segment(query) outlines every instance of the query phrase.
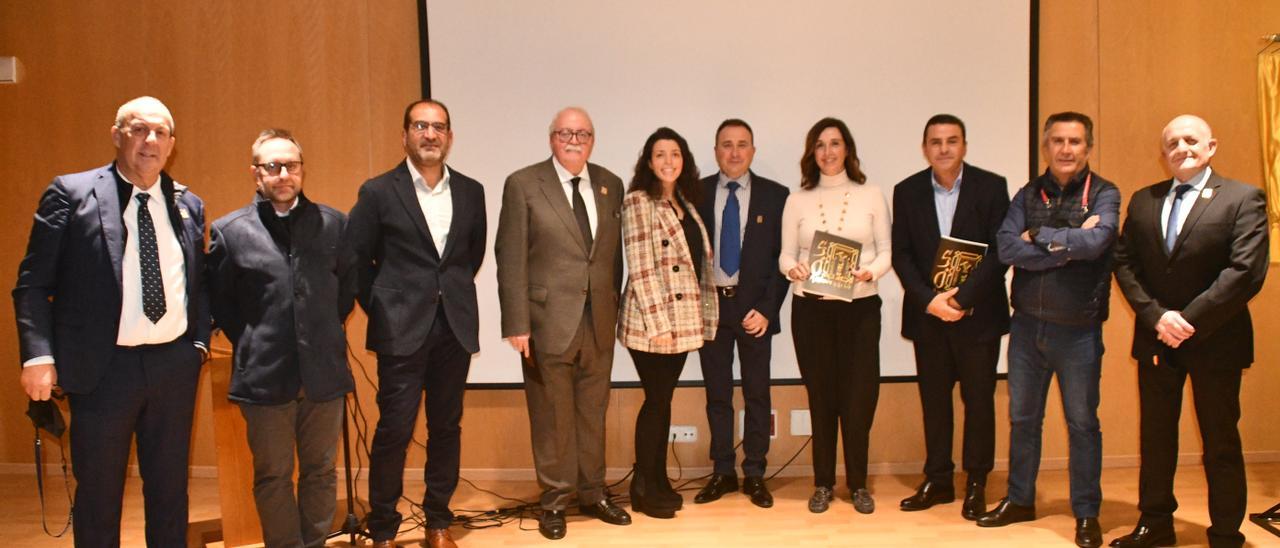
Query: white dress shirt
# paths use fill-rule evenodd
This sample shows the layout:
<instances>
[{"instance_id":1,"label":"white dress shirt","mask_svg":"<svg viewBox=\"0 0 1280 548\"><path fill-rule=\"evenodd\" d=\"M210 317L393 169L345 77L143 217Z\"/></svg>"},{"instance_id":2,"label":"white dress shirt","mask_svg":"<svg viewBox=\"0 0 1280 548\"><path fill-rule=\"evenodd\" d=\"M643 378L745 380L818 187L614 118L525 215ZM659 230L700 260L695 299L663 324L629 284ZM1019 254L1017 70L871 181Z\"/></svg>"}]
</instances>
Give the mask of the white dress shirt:
<instances>
[{"instance_id":1,"label":"white dress shirt","mask_svg":"<svg viewBox=\"0 0 1280 548\"><path fill-rule=\"evenodd\" d=\"M590 230L594 238L597 231L597 213L593 189L590 178L589 171L584 164L581 174L572 174L553 157L552 162L571 209L573 209L573 187L570 181L573 177L580 177L579 192L582 196L587 212Z\"/></svg>"},{"instance_id":2,"label":"white dress shirt","mask_svg":"<svg viewBox=\"0 0 1280 548\"><path fill-rule=\"evenodd\" d=\"M123 208L123 222L126 235L122 266L122 300L117 345L126 346L167 343L181 337L188 328L185 263L183 251L170 220L159 180L145 191L135 186ZM137 220L139 206L136 196L144 193L150 196L147 206L153 222L165 299L166 313L153 324L143 311Z\"/></svg>"},{"instance_id":3,"label":"white dress shirt","mask_svg":"<svg viewBox=\"0 0 1280 548\"><path fill-rule=\"evenodd\" d=\"M749 170L738 179L730 179L721 171L716 187L714 199L714 209L715 221L714 234L710 235L713 247L718 251L720 243L723 224L723 212L728 199L729 192L727 184L734 180L740 185L735 194L738 200L739 210L739 226L740 258L745 235L751 188L751 178ZM731 276L723 272L718 256L714 261L714 278L716 286L734 286L738 285L740 269Z\"/></svg>"},{"instance_id":4,"label":"white dress shirt","mask_svg":"<svg viewBox=\"0 0 1280 548\"><path fill-rule=\"evenodd\" d=\"M434 244L438 253L443 257L453 215L450 180L451 174L446 165L443 169L443 178L432 188L427 186L424 179L411 160L405 160L412 178L417 199L429 230Z\"/></svg>"},{"instance_id":5,"label":"white dress shirt","mask_svg":"<svg viewBox=\"0 0 1280 548\"><path fill-rule=\"evenodd\" d=\"M1161 221L1162 236L1166 235L1169 216L1176 193L1176 188L1182 184L1191 184L1192 188L1184 192L1178 212L1177 229L1180 234L1195 201L1202 192L1211 173L1211 168L1207 166L1202 172L1188 181L1180 181L1175 178L1163 202L1162 208Z\"/></svg>"}]
</instances>

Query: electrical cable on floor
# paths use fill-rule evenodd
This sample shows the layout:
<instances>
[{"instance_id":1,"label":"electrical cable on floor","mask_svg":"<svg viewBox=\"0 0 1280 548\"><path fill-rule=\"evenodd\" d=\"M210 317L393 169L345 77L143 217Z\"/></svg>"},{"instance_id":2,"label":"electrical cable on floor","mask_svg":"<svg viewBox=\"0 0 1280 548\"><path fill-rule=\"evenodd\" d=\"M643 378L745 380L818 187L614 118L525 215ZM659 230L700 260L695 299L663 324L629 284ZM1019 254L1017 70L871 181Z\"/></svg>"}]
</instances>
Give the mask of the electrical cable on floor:
<instances>
[{"instance_id":1,"label":"electrical cable on floor","mask_svg":"<svg viewBox=\"0 0 1280 548\"><path fill-rule=\"evenodd\" d=\"M452 509L454 516L452 523L466 529L484 529L498 527L513 523L522 531L534 531L538 527L526 527L524 520L537 521L541 512L541 503L504 495L478 486L469 479L459 476L459 480L479 492L513 504L488 510L456 508ZM356 435L356 465L353 479L356 503L365 514L360 521L360 528L367 528L367 515L369 510L360 500L358 483L363 465L370 456L369 420L361 406L357 391L352 395L348 408ZM419 529L427 530L425 510L420 503L402 494L401 499L409 504L409 514L404 517L396 537L405 535ZM673 488L678 491L698 489L696 483L709 478L712 473L684 480L683 465L676 450L674 434L668 444L677 468L676 478L668 481L679 485ZM378 386L354 350L348 344L348 353L365 382L376 394ZM611 490L621 487L634 473L630 469L621 479L606 485L606 495L618 503L629 504L629 495L612 495ZM766 481L773 479L789 466L811 442L813 436L809 436L796 452L779 468L767 477ZM425 451L427 446L415 435L411 442ZM743 443L740 439L734 449L735 455Z\"/></svg>"}]
</instances>

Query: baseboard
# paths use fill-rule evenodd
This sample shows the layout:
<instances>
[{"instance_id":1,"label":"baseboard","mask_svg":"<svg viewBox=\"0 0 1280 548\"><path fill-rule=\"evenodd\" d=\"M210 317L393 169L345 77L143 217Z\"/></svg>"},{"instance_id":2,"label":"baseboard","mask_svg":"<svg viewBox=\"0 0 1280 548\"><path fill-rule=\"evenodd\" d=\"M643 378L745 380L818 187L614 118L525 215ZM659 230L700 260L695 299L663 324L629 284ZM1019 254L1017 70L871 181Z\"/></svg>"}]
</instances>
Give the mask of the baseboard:
<instances>
[{"instance_id":1,"label":"baseboard","mask_svg":"<svg viewBox=\"0 0 1280 548\"><path fill-rule=\"evenodd\" d=\"M533 468L462 468L461 475L467 479L487 481L531 481L536 477ZM897 475L921 473L923 462L884 462L870 464L867 472L872 475ZM1103 468L1132 468L1140 465L1140 455L1129 455L1103 456ZM1243 453L1245 463L1267 463L1280 462L1280 451L1254 451ZM814 471L810 464L793 464L780 472L777 477L810 477ZM669 470L673 478L678 472L682 478L694 478L709 474L713 471L709 465ZM0 463L0 474L32 474L35 465L27 463ZM214 478L218 476L216 466L189 466L189 473L191 478ZM1042 458L1040 470L1062 470L1068 467L1068 458L1064 457ZM1179 466L1197 466L1201 464L1201 453L1184 453L1179 456ZM632 469L627 468L607 468L606 479L615 480L625 477ZM44 467L46 476L62 474L60 462L46 462ZM420 480L424 477L422 467L405 469L405 479ZM995 470L1008 470L1008 459L998 459L995 463ZM131 465L128 472L130 476L139 477L138 465ZM359 477L368 477L367 468L352 470ZM338 470L339 478L344 478L344 470L339 466Z\"/></svg>"}]
</instances>

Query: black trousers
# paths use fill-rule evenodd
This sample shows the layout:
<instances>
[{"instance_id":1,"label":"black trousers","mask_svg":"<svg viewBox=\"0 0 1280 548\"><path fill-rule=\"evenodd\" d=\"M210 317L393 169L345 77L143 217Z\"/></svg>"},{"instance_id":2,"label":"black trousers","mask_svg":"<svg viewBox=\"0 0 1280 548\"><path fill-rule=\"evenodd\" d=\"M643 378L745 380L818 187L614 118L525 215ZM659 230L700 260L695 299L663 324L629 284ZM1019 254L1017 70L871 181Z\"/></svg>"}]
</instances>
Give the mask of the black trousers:
<instances>
[{"instance_id":1,"label":"black trousers","mask_svg":"<svg viewBox=\"0 0 1280 548\"><path fill-rule=\"evenodd\" d=\"M808 395L813 436L812 454L815 486L832 488L835 484L836 440L842 434L846 481L851 490L866 488L869 436L879 396L879 340L881 325L881 300L877 295L848 302L806 297L792 297L792 330L798 364Z\"/></svg>"},{"instance_id":2,"label":"black trousers","mask_svg":"<svg viewBox=\"0 0 1280 548\"><path fill-rule=\"evenodd\" d=\"M74 475L77 482L73 518L74 539L76 547L119 547L123 493L131 444L136 434L137 458L143 482L146 542L148 546L185 546L188 521L188 468L191 430L201 357L191 341L184 336L170 343L132 347L116 347L112 356L110 370L91 393L70 395L71 422L70 439Z\"/></svg>"},{"instance_id":3,"label":"black trousers","mask_svg":"<svg viewBox=\"0 0 1280 548\"><path fill-rule=\"evenodd\" d=\"M377 398L380 415L370 451L369 496L371 509L368 518L368 526L375 541L393 539L403 517L395 509L403 491L403 474L407 447L412 438L422 397L426 394L425 412L427 435L426 467L424 472L426 488L422 503L429 528L447 528L454 517L448 506L458 481L460 458L460 440L464 393L471 357L454 336L441 306L440 311L423 346L410 356L378 355L379 388Z\"/></svg>"},{"instance_id":4,"label":"black trousers","mask_svg":"<svg viewBox=\"0 0 1280 548\"><path fill-rule=\"evenodd\" d=\"M628 349L640 378L645 398L636 419L635 436L636 465L646 478L666 478L667 451L671 417L671 404L673 393L686 360L687 352L675 354L660 354Z\"/></svg>"},{"instance_id":5,"label":"black trousers","mask_svg":"<svg viewBox=\"0 0 1280 548\"><path fill-rule=\"evenodd\" d=\"M1207 532L1211 546L1241 546L1245 539L1239 529L1245 514L1247 490L1241 442L1237 426L1240 416L1239 394L1242 369L1222 364L1181 364L1165 359L1158 367L1148 362L1139 364L1139 386L1141 419L1140 449L1141 459L1139 494L1140 523L1150 527L1171 529L1177 504L1173 491L1179 444L1179 428L1184 382L1190 376L1194 404L1203 443L1203 462L1208 486L1210 526Z\"/></svg>"},{"instance_id":6,"label":"black trousers","mask_svg":"<svg viewBox=\"0 0 1280 548\"><path fill-rule=\"evenodd\" d=\"M699 350L699 354L706 395L706 410L711 438L710 453L716 474L735 475L733 375L734 346L737 345L745 413L742 468L744 476L763 476L767 465L766 457L770 443L771 416L770 365L772 335L766 334L758 338L747 333L740 323L750 309L749 305L735 298L721 295L719 299L720 323L714 341L709 341Z\"/></svg>"},{"instance_id":7,"label":"black trousers","mask_svg":"<svg viewBox=\"0 0 1280 548\"><path fill-rule=\"evenodd\" d=\"M962 450L962 465L970 481L985 484L985 477L993 469L995 438L995 411L994 398L1000 343L998 338L987 341L968 340L955 330L932 319L923 323L920 335L913 342L916 358L918 391L920 395L924 426L926 453L924 472L927 479L945 485L952 485L955 465L952 459L954 421L953 396L955 385L959 382L964 411Z\"/></svg>"}]
</instances>

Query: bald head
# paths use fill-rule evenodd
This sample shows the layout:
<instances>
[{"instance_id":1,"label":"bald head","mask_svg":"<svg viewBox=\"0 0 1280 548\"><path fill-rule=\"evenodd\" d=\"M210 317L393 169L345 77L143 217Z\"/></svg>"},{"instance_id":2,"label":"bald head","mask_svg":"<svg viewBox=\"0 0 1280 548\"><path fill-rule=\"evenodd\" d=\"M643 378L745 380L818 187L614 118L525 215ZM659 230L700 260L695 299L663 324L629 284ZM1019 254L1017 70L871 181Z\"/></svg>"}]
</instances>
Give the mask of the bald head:
<instances>
[{"instance_id":1,"label":"bald head","mask_svg":"<svg viewBox=\"0 0 1280 548\"><path fill-rule=\"evenodd\" d=\"M584 109L577 107L569 107L559 111L553 119L549 129L549 141L553 155L559 163L571 173L579 175L589 159L594 143L594 129L591 119Z\"/></svg>"},{"instance_id":2,"label":"bald head","mask_svg":"<svg viewBox=\"0 0 1280 548\"><path fill-rule=\"evenodd\" d=\"M1173 177L1182 182L1188 182L1202 172L1209 164L1216 151L1217 142L1212 135L1211 129L1207 122L1198 116L1186 114L1175 117L1163 129L1161 144L1164 157Z\"/></svg>"}]
</instances>

